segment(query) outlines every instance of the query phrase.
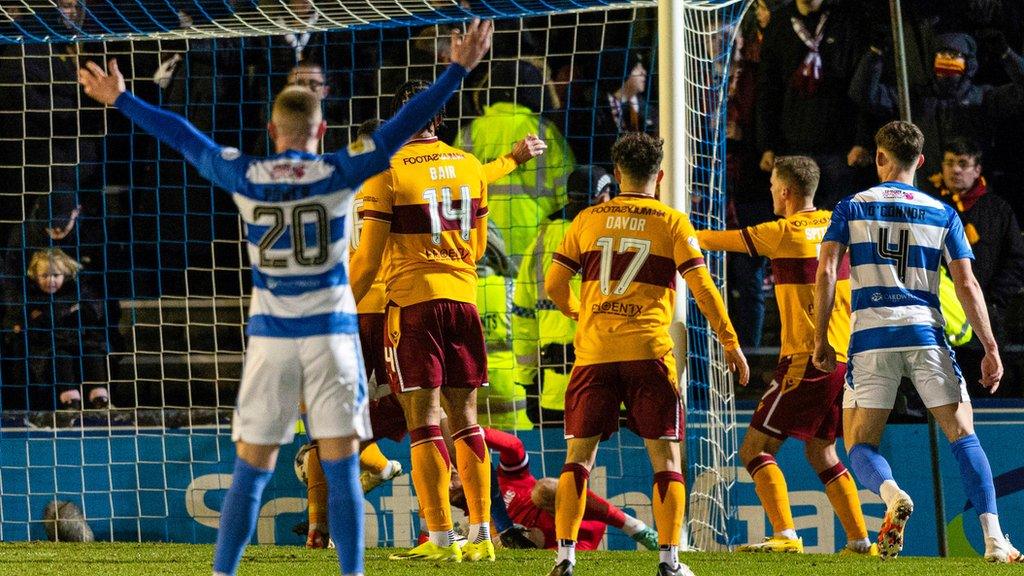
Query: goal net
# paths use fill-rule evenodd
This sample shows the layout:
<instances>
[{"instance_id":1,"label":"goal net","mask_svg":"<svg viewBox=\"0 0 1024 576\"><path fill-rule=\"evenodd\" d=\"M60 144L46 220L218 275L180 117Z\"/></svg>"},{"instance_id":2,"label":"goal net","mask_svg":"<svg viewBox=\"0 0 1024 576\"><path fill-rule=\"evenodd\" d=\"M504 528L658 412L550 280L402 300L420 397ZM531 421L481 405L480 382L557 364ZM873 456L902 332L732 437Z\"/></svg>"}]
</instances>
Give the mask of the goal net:
<instances>
[{"instance_id":1,"label":"goal net","mask_svg":"<svg viewBox=\"0 0 1024 576\"><path fill-rule=\"evenodd\" d=\"M487 333L492 386L480 403L484 423L518 432L531 456L534 476L557 476L565 455L561 417L552 407L568 358L540 338L532 342L533 372L522 369L516 323L545 318L543 303L528 311L514 301L524 275L516 273L549 217L563 207L569 175L581 164L609 167L608 148L622 126L657 133L659 122L658 12L653 1L576 0L331 2L226 0L104 2L24 0L0 6L0 201L0 524L0 541L44 539L43 508L54 499L78 504L98 540L213 542L234 456L229 426L240 377L250 280L246 235L229 195L214 188L171 150L83 95L76 82L76 69L83 61L116 58L134 94L183 115L219 143L257 155L272 152L265 128L272 96L289 83L302 83L321 93L328 127L323 149L344 147L364 120L388 117L390 95L406 79L433 79L447 59L446 30L473 15L497 20L492 52L449 104L440 138L472 151L485 162L503 154L528 130L547 139L549 153L492 185L492 209L503 242L481 266L480 307ZM672 79L685 93L687 195L675 195L699 227L721 227L724 209L722 112L731 33L744 2L685 2L685 76ZM736 448L732 394L717 342L692 310L688 342L688 455L692 544L708 549L728 543ZM590 487L649 523L651 474L642 441L626 431L602 445ZM262 543L303 543L293 528L305 519L305 492L288 465L305 437L284 448L262 506L256 539ZM366 495L367 539L370 545L407 545L416 537L415 499L407 475ZM41 287L34 264L52 262L55 247L82 266L54 296ZM492 125L473 122L502 107L520 109L528 122L494 139ZM612 99L639 66L645 72L637 97L612 114ZM383 441L384 453L408 466L408 447ZM636 543L619 533L608 533L608 548L633 548ZM722 279L722 261L708 257L717 281ZM112 406L93 407L105 391Z\"/></svg>"},{"instance_id":2,"label":"goal net","mask_svg":"<svg viewBox=\"0 0 1024 576\"><path fill-rule=\"evenodd\" d=\"M726 110L732 52L740 22L751 2L744 0L696 0L687 2L673 13L670 26L674 51L673 97L682 103L674 119L681 123L672 133L682 135L680 147L684 166L678 177L683 193L676 205L689 213L692 222L697 229L724 229L726 213L725 175ZM688 365L687 386L687 453L691 485L688 506L689 545L702 550L724 549L732 544L735 536L736 504L733 498L738 462L735 396L732 379L725 363L723 350L692 298L688 298L685 314ZM705 261L725 299L725 259L722 252L705 252Z\"/></svg>"}]
</instances>

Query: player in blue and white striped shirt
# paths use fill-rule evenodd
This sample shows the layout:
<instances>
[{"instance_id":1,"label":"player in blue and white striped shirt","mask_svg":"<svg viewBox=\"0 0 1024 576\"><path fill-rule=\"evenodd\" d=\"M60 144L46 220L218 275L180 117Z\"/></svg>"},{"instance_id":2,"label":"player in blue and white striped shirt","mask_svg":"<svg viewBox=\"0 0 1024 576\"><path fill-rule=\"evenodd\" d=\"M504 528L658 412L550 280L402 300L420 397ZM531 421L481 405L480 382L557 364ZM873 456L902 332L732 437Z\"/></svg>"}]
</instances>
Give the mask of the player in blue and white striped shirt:
<instances>
[{"instance_id":1,"label":"player in blue and white striped shirt","mask_svg":"<svg viewBox=\"0 0 1024 576\"><path fill-rule=\"evenodd\" d=\"M986 541L985 559L994 562L1020 562L1022 557L1000 530L991 466L974 432L972 408L963 378L943 334L944 321L938 299L939 267L944 261L954 281L957 296L986 351L982 364L982 385L995 392L1003 371L983 296L970 266L973 256L956 210L913 187L915 170L922 164L923 134L913 123L894 121L882 127L876 135L876 166L881 184L840 201L821 245L815 297L816 323L814 365L827 372L835 368L835 352L828 343L827 331L835 293L836 273L843 254L849 249L852 292L852 328L844 403L844 437L856 478L885 501L888 509L877 540L882 556L895 556L902 550L904 526L913 510L912 498L895 483L888 461L877 450L902 377L909 377L945 434L960 467L964 489L979 516Z\"/></svg>"},{"instance_id":2,"label":"player in blue and white striped shirt","mask_svg":"<svg viewBox=\"0 0 1024 576\"><path fill-rule=\"evenodd\" d=\"M452 33L451 64L429 89L410 100L395 117L372 134L350 144L346 150L318 156L317 145L326 128L317 96L304 87L287 88L276 98L269 130L277 153L267 158L249 157L232 148L220 147L179 116L148 105L128 92L115 60L109 62L109 74L92 61L78 74L87 94L102 103L116 106L129 119L178 151L210 181L231 193L246 226L253 277L253 288L247 332L249 339L232 432L238 454L231 487L223 503L213 567L215 575L233 575L255 527L262 492L271 477L280 444L292 441L300 399L306 404L309 436L318 440L322 466L328 482L329 520L343 574L363 574L363 514L357 452L359 440L370 437L365 377L360 355L356 309L348 279L348 228L347 219L353 194L365 179L388 168L390 157L434 116L490 47L492 25L474 21L463 35Z\"/></svg>"}]
</instances>

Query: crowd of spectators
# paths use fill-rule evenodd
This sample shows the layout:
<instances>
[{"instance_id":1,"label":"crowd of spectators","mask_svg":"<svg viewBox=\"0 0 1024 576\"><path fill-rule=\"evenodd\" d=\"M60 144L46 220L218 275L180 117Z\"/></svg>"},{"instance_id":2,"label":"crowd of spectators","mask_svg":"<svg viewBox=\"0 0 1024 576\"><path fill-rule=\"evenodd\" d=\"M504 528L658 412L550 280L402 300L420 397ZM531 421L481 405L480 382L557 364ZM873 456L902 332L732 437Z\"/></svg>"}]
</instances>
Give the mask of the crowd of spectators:
<instances>
[{"instance_id":1,"label":"crowd of spectators","mask_svg":"<svg viewBox=\"0 0 1024 576\"><path fill-rule=\"evenodd\" d=\"M727 164L730 227L745 226L772 219L767 179L776 156L798 154L813 157L822 171L816 204L829 210L843 196L872 185L875 181L872 136L878 126L899 116L893 37L888 2L832 0L757 0L739 30L729 88ZM1013 0L903 1L905 51L912 119L925 133L925 162L918 174L918 186L955 206L973 233L969 237L976 256L975 264L1004 347L1020 347L1022 340L1008 325L1018 321L1012 303L1021 303L1024 281L1019 218L1024 215L1024 199L1017 193L1024 171L1011 152L1024 146L1024 2ZM729 255L729 302L744 346L770 345L771 322L765 323L765 289L772 279L763 258ZM958 350L969 380L973 378L980 350L975 339ZM1013 364L1002 394L1020 396L1019 367Z\"/></svg>"},{"instance_id":2,"label":"crowd of spectators","mask_svg":"<svg viewBox=\"0 0 1024 576\"><path fill-rule=\"evenodd\" d=\"M25 145L0 147L0 174L16 202L0 202L0 221L21 223L0 230L8 242L0 255L4 383L25 381L30 338L13 328L31 313L27 293L39 287L28 272L32 254L59 248L82 268L72 284L80 298L101 303L89 323L102 323L102 346L89 348L92 356L125 349L118 330L121 299L193 294L214 288L187 284L186 267L224 261L222 241L242 240L228 196L209 193L209 185L151 138L130 132L122 118L81 99L75 71L83 61L117 56L137 95L182 114L217 141L256 155L268 151L265 127L271 97L285 85L303 85L320 94L328 124L323 150L345 146L360 121L383 116L390 90L410 78L430 78L448 60L447 28L431 26L419 29L322 30L258 37L6 46L0 56L0 118ZM567 177L581 165L610 171L609 145L624 131L659 131L654 10L627 10L498 21L491 63L476 68L450 106L440 137L473 152L484 162L496 159L529 132L548 142L548 152L491 187L491 212L513 266L529 257L544 224L568 215ZM820 168L819 207L830 208L840 197L874 183L872 136L876 127L897 116L893 39L885 0L757 0L740 27L730 68L727 124L728 226L746 226L773 218L767 178L776 157L800 153L814 158ZM928 149L918 185L955 205L972 231L979 275L1005 346L1023 344L1012 328L1024 278L1024 260L1018 219L1024 212L1024 196L1013 192L1024 179L1024 165L1013 154L1024 142L1024 0L904 0L905 44L913 119L925 132ZM770 346L778 327L769 314L771 273L764 259L737 254L728 257L730 307L744 347ZM60 0L51 25L71 31L94 29L104 7L73 0ZM290 0L268 17L284 25L321 25L319 12L311 0ZM170 27L189 27L210 15L173 1L154 16ZM262 9L256 2L238 0L227 5L237 12ZM248 279L236 273L234 294L246 292ZM52 405L59 405L68 394L51 392ZM89 381L79 361L78 384ZM179 266L176 276L160 267ZM1004 393L1021 395L1012 384Z\"/></svg>"},{"instance_id":3,"label":"crowd of spectators","mask_svg":"<svg viewBox=\"0 0 1024 576\"><path fill-rule=\"evenodd\" d=\"M236 14L261 9L260 21L312 27L308 31L268 36L9 45L0 52L0 113L7 124L25 131L14 135L24 145L2 147L0 161L12 202L0 202L6 244L0 252L0 273L4 408L39 410L90 405L102 363L108 378L118 372L117 361L106 357L110 352L134 352L149 344L135 337L122 343L119 300L189 295L220 296L228 283L227 294L247 292L248 277L227 271L210 281L188 269L230 267L234 240L242 240L228 196L214 193L176 154L144 134L131 131L119 115L90 104L81 95L75 72L83 63L117 57L136 94L184 116L219 143L256 155L268 152L266 125L272 96L287 85L303 85L320 94L328 127L322 150L337 150L349 142L358 121L387 115L383 102L394 88L409 78L429 78L448 62L448 27L323 31L323 16L310 0L290 0L280 5L238 0L225 4ZM528 133L538 134L549 144L547 153L492 187L491 210L513 267L523 258L541 223L565 211L567 176L581 163L610 165L607 149L619 133L631 130L657 131L655 108L643 97L652 89L654 10L645 10L635 20L631 11L499 21L492 63L475 71L450 107L442 138L456 142L486 162L500 157ZM108 6L86 0L63 0L42 18L56 31L70 36L104 31L98 21L110 16ZM59 296L41 291L29 265L34 254L58 249L76 264ZM190 3L154 4L149 16L167 28L188 28L218 17ZM90 329L89 346L44 346L24 328L33 317L56 333L76 322ZM574 47L554 35L577 23ZM29 22L35 15L11 13L14 18ZM43 357L62 359L48 364L33 361Z\"/></svg>"}]
</instances>

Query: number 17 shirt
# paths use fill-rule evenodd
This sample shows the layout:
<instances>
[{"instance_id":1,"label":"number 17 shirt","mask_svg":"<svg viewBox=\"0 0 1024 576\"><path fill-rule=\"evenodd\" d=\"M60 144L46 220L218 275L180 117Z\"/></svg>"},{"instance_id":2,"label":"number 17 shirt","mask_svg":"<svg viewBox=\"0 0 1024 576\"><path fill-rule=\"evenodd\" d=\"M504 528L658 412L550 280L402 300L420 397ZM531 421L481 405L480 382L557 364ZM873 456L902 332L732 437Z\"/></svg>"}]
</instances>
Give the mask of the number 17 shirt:
<instances>
[{"instance_id":1,"label":"number 17 shirt","mask_svg":"<svg viewBox=\"0 0 1024 576\"><path fill-rule=\"evenodd\" d=\"M672 319L675 294L676 271L683 274L705 265L695 232L686 215L651 197L631 194L621 194L614 199L582 211L572 223L552 260L582 275L578 328L574 342L577 365L663 358L671 350L673 345L668 329Z\"/></svg>"},{"instance_id":2,"label":"number 17 shirt","mask_svg":"<svg viewBox=\"0 0 1024 576\"><path fill-rule=\"evenodd\" d=\"M403 307L435 299L443 299L476 304L477 288L476 261L486 243L487 187L484 169L475 157L433 138L410 141L392 157L390 169L366 181L360 194L358 210L363 219L390 223L390 232L385 273L388 299Z\"/></svg>"}]
</instances>

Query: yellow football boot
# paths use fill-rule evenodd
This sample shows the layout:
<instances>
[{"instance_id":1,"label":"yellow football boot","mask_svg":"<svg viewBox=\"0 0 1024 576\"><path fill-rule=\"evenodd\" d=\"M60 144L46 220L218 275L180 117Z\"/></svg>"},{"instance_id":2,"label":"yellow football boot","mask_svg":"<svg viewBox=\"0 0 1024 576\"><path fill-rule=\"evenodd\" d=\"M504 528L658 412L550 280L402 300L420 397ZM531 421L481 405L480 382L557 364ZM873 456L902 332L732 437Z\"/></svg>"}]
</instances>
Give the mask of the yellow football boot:
<instances>
[{"instance_id":1,"label":"yellow football boot","mask_svg":"<svg viewBox=\"0 0 1024 576\"><path fill-rule=\"evenodd\" d=\"M747 544L737 547L736 551L741 552L772 553L803 553L804 549L803 545L802 538L798 538L794 539L778 537L765 538L763 542L755 544Z\"/></svg>"},{"instance_id":2,"label":"yellow football boot","mask_svg":"<svg viewBox=\"0 0 1024 576\"><path fill-rule=\"evenodd\" d=\"M462 546L462 556L464 560L469 562L486 561L494 562L496 558L494 544L489 540L484 540L477 543L467 543Z\"/></svg>"},{"instance_id":3,"label":"yellow football boot","mask_svg":"<svg viewBox=\"0 0 1024 576\"><path fill-rule=\"evenodd\" d=\"M462 562L462 553L458 544L454 543L447 547L437 545L429 541L427 541L407 551L393 554L389 556L389 560L405 560L428 561L453 562Z\"/></svg>"}]
</instances>

